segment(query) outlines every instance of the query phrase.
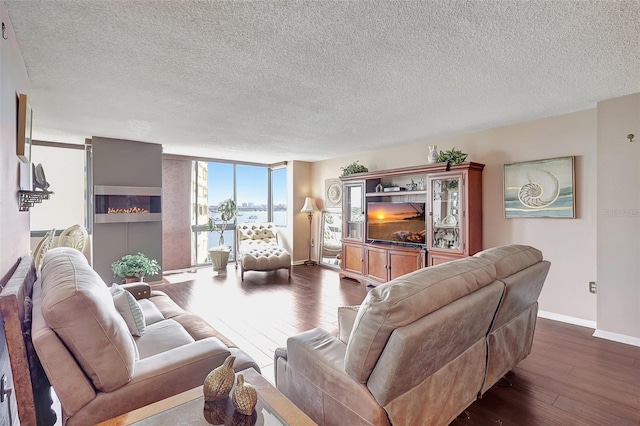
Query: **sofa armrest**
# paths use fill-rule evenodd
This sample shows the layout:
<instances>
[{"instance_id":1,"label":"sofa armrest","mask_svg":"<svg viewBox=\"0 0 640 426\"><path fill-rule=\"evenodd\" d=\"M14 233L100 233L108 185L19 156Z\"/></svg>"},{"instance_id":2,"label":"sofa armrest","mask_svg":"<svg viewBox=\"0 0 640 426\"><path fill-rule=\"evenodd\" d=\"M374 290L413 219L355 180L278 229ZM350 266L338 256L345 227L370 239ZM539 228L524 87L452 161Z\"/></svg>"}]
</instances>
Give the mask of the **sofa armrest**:
<instances>
[{"instance_id":1,"label":"sofa armrest","mask_svg":"<svg viewBox=\"0 0 640 426\"><path fill-rule=\"evenodd\" d=\"M200 371L203 375L198 384L202 384L204 379L209 372L218 366L223 364L224 360L230 355L229 349L218 339L214 337L209 337L153 355L136 362L134 374L131 381L127 385L135 384L140 381L150 381L159 376L165 376L175 374L184 374L190 371L191 376L199 372L199 370L193 370L199 363L206 362L211 368L207 367L207 371ZM177 377L174 379L179 382L181 379Z\"/></svg>"},{"instance_id":2,"label":"sofa armrest","mask_svg":"<svg viewBox=\"0 0 640 426\"><path fill-rule=\"evenodd\" d=\"M356 317L360 307L358 304L354 306L346 306L338 307L338 336L339 340L346 344L347 344L352 330L355 322Z\"/></svg>"},{"instance_id":3,"label":"sofa armrest","mask_svg":"<svg viewBox=\"0 0 640 426\"><path fill-rule=\"evenodd\" d=\"M377 403L367 387L353 379L344 371L344 359L347 345L325 330L317 328L299 334L288 339L286 354L281 351L276 354L281 356L276 359L276 382L277 388L316 421L323 418L327 424L375 424L384 425L388 424L385 412Z\"/></svg>"},{"instance_id":4,"label":"sofa armrest","mask_svg":"<svg viewBox=\"0 0 640 426\"><path fill-rule=\"evenodd\" d=\"M130 283L119 285L123 288L131 293L137 300L145 298L149 298L151 295L151 287L149 284L142 282L137 282L133 283Z\"/></svg>"},{"instance_id":5,"label":"sofa armrest","mask_svg":"<svg viewBox=\"0 0 640 426\"><path fill-rule=\"evenodd\" d=\"M174 348L141 360L135 363L133 378L128 383L112 392L101 392L78 412L74 415L77 424L95 424L106 419L125 413L171 396L202 385L209 372L221 365L230 353L227 347L216 338L207 338Z\"/></svg>"}]
</instances>

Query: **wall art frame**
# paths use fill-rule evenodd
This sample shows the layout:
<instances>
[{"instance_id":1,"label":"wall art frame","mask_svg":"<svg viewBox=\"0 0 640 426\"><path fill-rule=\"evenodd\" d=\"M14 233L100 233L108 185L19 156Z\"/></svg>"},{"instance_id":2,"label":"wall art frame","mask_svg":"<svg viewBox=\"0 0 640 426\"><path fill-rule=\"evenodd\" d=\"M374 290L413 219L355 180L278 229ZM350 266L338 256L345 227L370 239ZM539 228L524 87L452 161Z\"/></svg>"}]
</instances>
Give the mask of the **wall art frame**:
<instances>
[{"instance_id":1,"label":"wall art frame","mask_svg":"<svg viewBox=\"0 0 640 426\"><path fill-rule=\"evenodd\" d=\"M27 94L18 94L18 117L17 140L17 150L16 152L21 161L25 163L29 163L31 159L32 122L33 112L27 98Z\"/></svg>"},{"instance_id":2,"label":"wall art frame","mask_svg":"<svg viewBox=\"0 0 640 426\"><path fill-rule=\"evenodd\" d=\"M324 208L338 208L342 206L342 183L340 179L336 178L332 179L325 179L325 193Z\"/></svg>"},{"instance_id":3,"label":"wall art frame","mask_svg":"<svg viewBox=\"0 0 640 426\"><path fill-rule=\"evenodd\" d=\"M576 218L575 199L575 156L570 156L504 164L503 183L504 218Z\"/></svg>"}]
</instances>

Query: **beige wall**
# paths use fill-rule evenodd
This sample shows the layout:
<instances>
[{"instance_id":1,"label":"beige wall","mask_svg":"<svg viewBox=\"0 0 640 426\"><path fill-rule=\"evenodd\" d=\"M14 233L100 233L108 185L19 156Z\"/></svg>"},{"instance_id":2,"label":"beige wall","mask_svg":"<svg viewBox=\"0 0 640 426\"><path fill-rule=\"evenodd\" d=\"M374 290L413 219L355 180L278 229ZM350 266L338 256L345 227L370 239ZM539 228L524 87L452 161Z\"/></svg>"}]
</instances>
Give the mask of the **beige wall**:
<instances>
[{"instance_id":1,"label":"beige wall","mask_svg":"<svg viewBox=\"0 0 640 426\"><path fill-rule=\"evenodd\" d=\"M540 299L540 309L554 314L570 317L573 323L596 324L596 295L588 293L588 282L596 280L596 109L565 115L439 140L400 146L353 156L314 163L312 169L314 197L323 198L325 179L340 176L340 167L357 159L372 171L423 164L427 163L428 145L437 145L439 150L446 150L455 147L469 153L469 160L486 164L483 174L483 239L485 248L512 243L532 245L542 250L546 259L551 260L552 266ZM503 164L508 163L563 156L576 155L577 219L505 219L503 215L502 194Z\"/></svg>"},{"instance_id":2,"label":"beige wall","mask_svg":"<svg viewBox=\"0 0 640 426\"><path fill-rule=\"evenodd\" d=\"M288 174L287 178L288 186L288 191L290 199L288 204L289 216L289 221L292 225L288 228L290 233L288 242L289 246L292 250L292 263L299 264L307 260L309 253L309 226L308 215L305 213L299 213L307 196L314 196L312 181L312 163L299 161L292 161L288 163ZM314 213L312 230L313 232L312 237L315 243L317 232L317 225L320 215ZM312 252L312 259L317 260L317 256Z\"/></svg>"},{"instance_id":3,"label":"beige wall","mask_svg":"<svg viewBox=\"0 0 640 426\"><path fill-rule=\"evenodd\" d=\"M5 34L7 39L1 39L0 60L0 183L2 189L0 193L0 268L0 282L5 283L20 257L29 253L30 223L30 213L18 211L19 169L20 161L16 155L17 121L17 94L22 93L28 94L30 85L23 59L16 42L11 23L3 3L0 3L0 9L2 21L6 26ZM37 111L34 111L34 119L37 119Z\"/></svg>"},{"instance_id":4,"label":"beige wall","mask_svg":"<svg viewBox=\"0 0 640 426\"><path fill-rule=\"evenodd\" d=\"M16 155L17 93L29 93L30 84L24 62L16 42L12 26L3 2L0 2L0 14L2 23L6 26L4 33L6 39L0 38L0 188L0 258L0 284L5 285L17 264L20 257L29 254L30 224L30 212L18 212L19 168L20 161ZM9 381L9 386L14 389L4 334L3 322L0 320L0 375L6 375ZM17 407L14 396L0 403L0 424L17 424ZM33 118L37 121L37 110ZM12 412L12 418L8 417Z\"/></svg>"},{"instance_id":5,"label":"beige wall","mask_svg":"<svg viewBox=\"0 0 640 426\"><path fill-rule=\"evenodd\" d=\"M617 335L629 336L633 339L629 342L640 346L640 162L640 93L598 103L597 116L598 130L597 134L598 170L597 190L598 200L597 240L598 328L596 335L616 339ZM626 134L635 134L635 142L630 143Z\"/></svg>"}]
</instances>

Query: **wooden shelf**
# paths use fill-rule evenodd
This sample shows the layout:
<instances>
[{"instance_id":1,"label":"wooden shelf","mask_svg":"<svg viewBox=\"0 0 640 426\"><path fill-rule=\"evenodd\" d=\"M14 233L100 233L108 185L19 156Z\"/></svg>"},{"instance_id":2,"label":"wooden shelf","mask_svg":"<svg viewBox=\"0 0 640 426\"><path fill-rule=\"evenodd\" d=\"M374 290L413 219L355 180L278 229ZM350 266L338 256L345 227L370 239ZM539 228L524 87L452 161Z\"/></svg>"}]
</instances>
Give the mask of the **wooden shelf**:
<instances>
[{"instance_id":1,"label":"wooden shelf","mask_svg":"<svg viewBox=\"0 0 640 426\"><path fill-rule=\"evenodd\" d=\"M424 190L402 190L400 191L374 192L369 192L364 195L367 197L382 197L397 196L420 195L426 195L428 191Z\"/></svg>"},{"instance_id":2,"label":"wooden shelf","mask_svg":"<svg viewBox=\"0 0 640 426\"><path fill-rule=\"evenodd\" d=\"M19 205L19 211L29 211L30 207L33 207L36 203L40 203L44 200L49 199L49 196L55 193L48 191L32 191L20 190L19 193L20 200Z\"/></svg>"}]
</instances>

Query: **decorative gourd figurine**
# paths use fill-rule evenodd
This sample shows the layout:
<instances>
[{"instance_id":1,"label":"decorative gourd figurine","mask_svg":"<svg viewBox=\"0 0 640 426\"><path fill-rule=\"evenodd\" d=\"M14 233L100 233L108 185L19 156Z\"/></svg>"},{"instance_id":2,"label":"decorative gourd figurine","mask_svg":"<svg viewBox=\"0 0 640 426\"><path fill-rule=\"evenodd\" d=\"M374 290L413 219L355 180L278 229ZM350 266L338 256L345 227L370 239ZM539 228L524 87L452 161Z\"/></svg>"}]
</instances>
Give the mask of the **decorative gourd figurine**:
<instances>
[{"instance_id":1,"label":"decorative gourd figurine","mask_svg":"<svg viewBox=\"0 0 640 426\"><path fill-rule=\"evenodd\" d=\"M235 356L229 356L222 365L210 372L205 379L203 389L205 401L209 401L213 400L222 399L228 396L230 391L233 386L235 375L233 368L233 364L235 360Z\"/></svg>"},{"instance_id":2,"label":"decorative gourd figurine","mask_svg":"<svg viewBox=\"0 0 640 426\"><path fill-rule=\"evenodd\" d=\"M232 400L237 411L245 415L250 415L252 414L257 403L257 391L251 384L245 383L243 375L238 374L236 386L232 395Z\"/></svg>"},{"instance_id":3,"label":"decorative gourd figurine","mask_svg":"<svg viewBox=\"0 0 640 426\"><path fill-rule=\"evenodd\" d=\"M214 425L220 425L224 424L227 417L227 407L228 399L224 400L205 401L204 406L203 413L205 420Z\"/></svg>"}]
</instances>

